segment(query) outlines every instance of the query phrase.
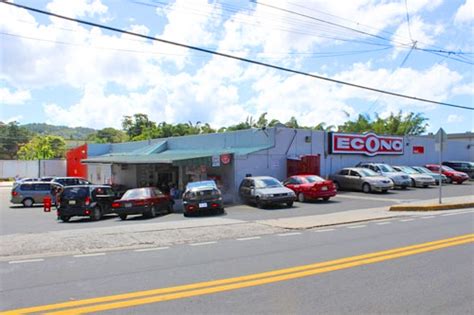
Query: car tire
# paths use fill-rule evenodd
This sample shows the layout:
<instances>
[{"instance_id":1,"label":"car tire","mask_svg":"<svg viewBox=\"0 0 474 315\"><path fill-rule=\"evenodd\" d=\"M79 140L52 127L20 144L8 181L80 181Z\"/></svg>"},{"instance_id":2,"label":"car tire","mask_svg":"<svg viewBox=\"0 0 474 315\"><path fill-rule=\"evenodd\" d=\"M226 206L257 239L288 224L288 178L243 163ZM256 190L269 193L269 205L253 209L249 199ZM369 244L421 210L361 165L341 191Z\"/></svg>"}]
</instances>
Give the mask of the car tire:
<instances>
[{"instance_id":1,"label":"car tire","mask_svg":"<svg viewBox=\"0 0 474 315\"><path fill-rule=\"evenodd\" d=\"M263 209L263 206L261 202L259 197L257 197L255 203L256 207L261 209L262 207Z\"/></svg>"},{"instance_id":2,"label":"car tire","mask_svg":"<svg viewBox=\"0 0 474 315\"><path fill-rule=\"evenodd\" d=\"M127 219L127 214L121 214L120 213L119 218L124 221L125 220Z\"/></svg>"},{"instance_id":3,"label":"car tire","mask_svg":"<svg viewBox=\"0 0 474 315\"><path fill-rule=\"evenodd\" d=\"M411 179L411 187L416 187L416 183L414 179Z\"/></svg>"},{"instance_id":4,"label":"car tire","mask_svg":"<svg viewBox=\"0 0 474 315\"><path fill-rule=\"evenodd\" d=\"M288 208L291 208L292 207L294 202L292 201L288 202L286 204Z\"/></svg>"},{"instance_id":5,"label":"car tire","mask_svg":"<svg viewBox=\"0 0 474 315\"><path fill-rule=\"evenodd\" d=\"M31 198L25 198L22 202L23 206L26 207L32 207L34 203L34 200Z\"/></svg>"},{"instance_id":6,"label":"car tire","mask_svg":"<svg viewBox=\"0 0 474 315\"><path fill-rule=\"evenodd\" d=\"M340 190L340 186L338 182L336 181L333 182L336 189L338 192Z\"/></svg>"},{"instance_id":7,"label":"car tire","mask_svg":"<svg viewBox=\"0 0 474 315\"><path fill-rule=\"evenodd\" d=\"M90 216L91 221L99 221L102 217L102 212L100 208L100 207L97 206L92 209L92 212Z\"/></svg>"},{"instance_id":8,"label":"car tire","mask_svg":"<svg viewBox=\"0 0 474 315\"><path fill-rule=\"evenodd\" d=\"M371 188L370 184L366 183L365 182L362 186L362 191L365 193L369 193L371 192Z\"/></svg>"},{"instance_id":9,"label":"car tire","mask_svg":"<svg viewBox=\"0 0 474 315\"><path fill-rule=\"evenodd\" d=\"M156 211L154 206L152 206L149 211L146 215L146 217L150 218L154 218L156 215Z\"/></svg>"},{"instance_id":10,"label":"car tire","mask_svg":"<svg viewBox=\"0 0 474 315\"><path fill-rule=\"evenodd\" d=\"M447 177L446 183L451 184L453 182L451 178L449 177Z\"/></svg>"},{"instance_id":11,"label":"car tire","mask_svg":"<svg viewBox=\"0 0 474 315\"><path fill-rule=\"evenodd\" d=\"M407 186L401 186L401 187L402 190L406 190L407 188Z\"/></svg>"},{"instance_id":12,"label":"car tire","mask_svg":"<svg viewBox=\"0 0 474 315\"><path fill-rule=\"evenodd\" d=\"M71 217L70 216L66 216L62 215L64 216L60 216L61 221L64 222L69 222Z\"/></svg>"},{"instance_id":13,"label":"car tire","mask_svg":"<svg viewBox=\"0 0 474 315\"><path fill-rule=\"evenodd\" d=\"M330 199L330 197L323 197L323 199L322 197L323 201L329 201Z\"/></svg>"},{"instance_id":14,"label":"car tire","mask_svg":"<svg viewBox=\"0 0 474 315\"><path fill-rule=\"evenodd\" d=\"M303 193L299 193L298 196L298 201L301 202L305 202L305 197Z\"/></svg>"},{"instance_id":15,"label":"car tire","mask_svg":"<svg viewBox=\"0 0 474 315\"><path fill-rule=\"evenodd\" d=\"M389 191L385 189L381 191L383 192L381 193L387 193Z\"/></svg>"}]
</instances>

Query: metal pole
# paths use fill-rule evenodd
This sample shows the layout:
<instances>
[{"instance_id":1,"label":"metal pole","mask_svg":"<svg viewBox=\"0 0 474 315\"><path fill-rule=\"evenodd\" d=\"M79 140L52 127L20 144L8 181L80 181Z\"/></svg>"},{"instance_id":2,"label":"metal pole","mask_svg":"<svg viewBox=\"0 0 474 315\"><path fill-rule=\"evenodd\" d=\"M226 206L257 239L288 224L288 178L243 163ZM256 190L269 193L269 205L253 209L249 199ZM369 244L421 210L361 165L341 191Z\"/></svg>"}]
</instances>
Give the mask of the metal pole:
<instances>
[{"instance_id":1,"label":"metal pole","mask_svg":"<svg viewBox=\"0 0 474 315\"><path fill-rule=\"evenodd\" d=\"M443 140L441 139L439 146L439 204L442 204L442 163L442 154L443 144Z\"/></svg>"}]
</instances>

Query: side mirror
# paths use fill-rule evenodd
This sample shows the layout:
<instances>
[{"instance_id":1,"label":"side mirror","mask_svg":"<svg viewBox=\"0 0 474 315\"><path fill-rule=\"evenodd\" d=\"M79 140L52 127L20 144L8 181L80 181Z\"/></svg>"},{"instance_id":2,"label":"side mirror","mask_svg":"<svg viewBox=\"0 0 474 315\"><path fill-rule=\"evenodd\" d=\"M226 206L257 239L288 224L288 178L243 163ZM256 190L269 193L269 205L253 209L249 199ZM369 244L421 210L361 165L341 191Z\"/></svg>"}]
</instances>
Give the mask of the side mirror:
<instances>
[{"instance_id":1,"label":"side mirror","mask_svg":"<svg viewBox=\"0 0 474 315\"><path fill-rule=\"evenodd\" d=\"M251 188L250 193L252 194L250 195L255 195L256 191L255 192L255 188Z\"/></svg>"}]
</instances>

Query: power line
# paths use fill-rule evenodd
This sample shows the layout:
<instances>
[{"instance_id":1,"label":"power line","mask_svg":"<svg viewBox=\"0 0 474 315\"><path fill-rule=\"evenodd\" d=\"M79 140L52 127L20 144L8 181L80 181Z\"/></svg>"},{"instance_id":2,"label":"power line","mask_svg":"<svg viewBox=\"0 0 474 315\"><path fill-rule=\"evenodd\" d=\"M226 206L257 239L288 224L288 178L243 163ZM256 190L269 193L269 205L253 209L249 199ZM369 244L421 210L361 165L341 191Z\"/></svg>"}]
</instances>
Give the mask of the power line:
<instances>
[{"instance_id":1,"label":"power line","mask_svg":"<svg viewBox=\"0 0 474 315\"><path fill-rule=\"evenodd\" d=\"M282 71L302 75L334 83L350 86L375 92L412 100L456 108L471 110L474 110L474 108L460 105L442 102L421 98L384 90L374 88L353 83L321 76L301 71L283 67L254 60L240 57L207 49L158 38L116 28L100 24L77 19L38 9L22 5L1 0L2 3L21 8L38 13L82 24L100 28L119 33L126 34L143 38L150 40L172 45L219 56L231 59L245 62Z\"/></svg>"},{"instance_id":2,"label":"power line","mask_svg":"<svg viewBox=\"0 0 474 315\"><path fill-rule=\"evenodd\" d=\"M411 41L414 42L412 37L410 23L410 19L409 14L407 1L409 0L405 0L405 4L406 14L407 25L409 36Z\"/></svg>"}]
</instances>

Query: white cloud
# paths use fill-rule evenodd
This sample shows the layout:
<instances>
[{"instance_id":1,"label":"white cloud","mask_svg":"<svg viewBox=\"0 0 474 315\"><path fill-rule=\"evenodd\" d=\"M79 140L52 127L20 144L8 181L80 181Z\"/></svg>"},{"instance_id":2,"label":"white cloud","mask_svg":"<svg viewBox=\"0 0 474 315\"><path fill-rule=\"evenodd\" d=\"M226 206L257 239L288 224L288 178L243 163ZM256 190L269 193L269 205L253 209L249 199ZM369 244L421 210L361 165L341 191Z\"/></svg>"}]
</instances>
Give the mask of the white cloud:
<instances>
[{"instance_id":1,"label":"white cloud","mask_svg":"<svg viewBox=\"0 0 474 315\"><path fill-rule=\"evenodd\" d=\"M76 0L72 1L68 0L54 0L47 4L46 8L52 12L70 17L82 17L87 16L91 17L95 15L99 15L98 16L106 14L109 8L103 4L100 0Z\"/></svg>"},{"instance_id":2,"label":"white cloud","mask_svg":"<svg viewBox=\"0 0 474 315\"><path fill-rule=\"evenodd\" d=\"M458 8L454 19L456 23L460 23L471 22L474 18L474 0L466 0L466 2Z\"/></svg>"},{"instance_id":3,"label":"white cloud","mask_svg":"<svg viewBox=\"0 0 474 315\"><path fill-rule=\"evenodd\" d=\"M450 114L449 116L448 114L447 121L449 123L460 123L464 121L464 120L463 116L454 114Z\"/></svg>"},{"instance_id":4,"label":"white cloud","mask_svg":"<svg viewBox=\"0 0 474 315\"><path fill-rule=\"evenodd\" d=\"M404 43L406 44L405 48L399 47L395 50L394 56L398 55L399 52L411 46L411 43L407 42L403 42L403 39L409 39L411 33L411 37L413 41L417 41L417 48L426 47L435 44L437 36L441 34L444 30L444 26L440 24L433 24L424 22L419 16L413 16L410 20L410 28L407 23L402 23L398 28L395 33L392 37L392 42L395 44L400 43Z\"/></svg>"},{"instance_id":5,"label":"white cloud","mask_svg":"<svg viewBox=\"0 0 474 315\"><path fill-rule=\"evenodd\" d=\"M455 86L452 91L453 94L458 95L474 95L474 82L470 82L462 85Z\"/></svg>"},{"instance_id":6,"label":"white cloud","mask_svg":"<svg viewBox=\"0 0 474 315\"><path fill-rule=\"evenodd\" d=\"M23 119L23 115L15 115L17 116L8 117L10 118L0 119L0 121L2 121L7 124L11 122L19 122Z\"/></svg>"},{"instance_id":7,"label":"white cloud","mask_svg":"<svg viewBox=\"0 0 474 315\"><path fill-rule=\"evenodd\" d=\"M0 88L0 99L2 104L6 104L15 105L22 104L31 99L31 96L30 91L26 90L18 90L13 92L6 88Z\"/></svg>"}]
</instances>

